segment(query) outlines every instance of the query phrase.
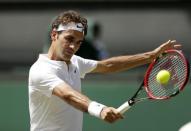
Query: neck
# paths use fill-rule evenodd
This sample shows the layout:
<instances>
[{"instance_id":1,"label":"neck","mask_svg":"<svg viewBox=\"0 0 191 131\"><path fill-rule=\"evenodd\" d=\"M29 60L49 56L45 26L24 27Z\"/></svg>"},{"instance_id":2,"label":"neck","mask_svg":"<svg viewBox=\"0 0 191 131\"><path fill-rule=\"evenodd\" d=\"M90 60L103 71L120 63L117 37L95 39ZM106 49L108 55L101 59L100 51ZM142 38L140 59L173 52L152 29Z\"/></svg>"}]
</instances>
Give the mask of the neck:
<instances>
[{"instance_id":1,"label":"neck","mask_svg":"<svg viewBox=\"0 0 191 131\"><path fill-rule=\"evenodd\" d=\"M64 61L68 66L70 63L70 61L67 61L62 59L57 56L55 49L52 43L48 51L48 58L52 60L59 61Z\"/></svg>"},{"instance_id":2,"label":"neck","mask_svg":"<svg viewBox=\"0 0 191 131\"><path fill-rule=\"evenodd\" d=\"M56 60L56 58L54 54L54 47L52 45L54 44L51 44L51 45L48 51L48 58L52 60Z\"/></svg>"}]
</instances>

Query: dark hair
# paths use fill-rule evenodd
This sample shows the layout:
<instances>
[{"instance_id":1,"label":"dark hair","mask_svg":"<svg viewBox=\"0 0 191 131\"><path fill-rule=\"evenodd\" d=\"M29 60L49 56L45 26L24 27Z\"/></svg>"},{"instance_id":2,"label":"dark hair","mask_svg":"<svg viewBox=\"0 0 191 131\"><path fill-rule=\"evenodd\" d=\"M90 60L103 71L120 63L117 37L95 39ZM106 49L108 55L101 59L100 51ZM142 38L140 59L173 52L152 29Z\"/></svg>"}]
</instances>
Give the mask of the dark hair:
<instances>
[{"instance_id":1,"label":"dark hair","mask_svg":"<svg viewBox=\"0 0 191 131\"><path fill-rule=\"evenodd\" d=\"M66 11L57 16L52 23L51 29L52 31L55 27L57 29L60 24L66 25L67 24L71 22L80 23L83 25L84 29L84 35L88 34L87 33L87 29L88 27L87 23L87 19L82 16L77 12L72 10L68 10L70 11Z\"/></svg>"}]
</instances>

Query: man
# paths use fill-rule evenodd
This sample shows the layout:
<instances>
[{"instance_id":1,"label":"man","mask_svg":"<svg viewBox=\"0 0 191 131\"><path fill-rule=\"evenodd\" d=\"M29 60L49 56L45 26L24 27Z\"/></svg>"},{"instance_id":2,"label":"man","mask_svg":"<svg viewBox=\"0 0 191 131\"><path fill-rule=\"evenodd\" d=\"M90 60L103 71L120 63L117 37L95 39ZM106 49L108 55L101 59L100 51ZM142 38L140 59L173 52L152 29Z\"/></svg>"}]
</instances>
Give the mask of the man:
<instances>
[{"instance_id":1,"label":"man","mask_svg":"<svg viewBox=\"0 0 191 131\"><path fill-rule=\"evenodd\" d=\"M180 47L181 46L174 41L170 41L166 42L154 50L152 51L140 54L128 56L121 56L115 57L100 61L96 61L92 60L84 59L78 56L74 55L75 53L80 47L85 37L87 29L87 20L74 11L66 11L57 17L52 24L51 39L52 41L49 49L48 54L40 54L38 59L32 66L29 73L29 103L30 117L31 131L81 131L82 129L83 112L87 112L92 115L110 123L114 122L124 117L114 108L104 105L92 100L86 96L81 93L81 83L80 78L84 78L85 74L90 73L107 73L121 71L125 70L148 63L149 63L167 49Z\"/></svg>"}]
</instances>

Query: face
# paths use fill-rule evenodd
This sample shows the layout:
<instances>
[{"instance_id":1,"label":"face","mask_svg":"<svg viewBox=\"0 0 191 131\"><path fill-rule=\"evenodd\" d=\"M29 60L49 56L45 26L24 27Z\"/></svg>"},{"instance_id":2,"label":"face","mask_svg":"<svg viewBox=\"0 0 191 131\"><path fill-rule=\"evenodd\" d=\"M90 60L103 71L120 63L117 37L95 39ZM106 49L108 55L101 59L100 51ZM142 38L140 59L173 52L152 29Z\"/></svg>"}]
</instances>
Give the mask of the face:
<instances>
[{"instance_id":1,"label":"face","mask_svg":"<svg viewBox=\"0 0 191 131\"><path fill-rule=\"evenodd\" d=\"M84 37L83 33L75 30L67 30L69 31L64 31L60 34L56 33L54 37L55 37L55 42L54 40L55 48L55 56L57 60L66 61L64 62L69 62L71 58L78 50L84 39Z\"/></svg>"}]
</instances>

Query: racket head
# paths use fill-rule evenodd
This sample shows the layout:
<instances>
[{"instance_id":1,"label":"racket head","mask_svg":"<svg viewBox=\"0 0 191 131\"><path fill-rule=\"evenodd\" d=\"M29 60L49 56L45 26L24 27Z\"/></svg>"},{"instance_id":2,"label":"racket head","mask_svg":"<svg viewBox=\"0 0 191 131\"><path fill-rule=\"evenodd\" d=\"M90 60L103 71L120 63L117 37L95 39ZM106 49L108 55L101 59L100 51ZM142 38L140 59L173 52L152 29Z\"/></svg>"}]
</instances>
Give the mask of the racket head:
<instances>
[{"instance_id":1,"label":"racket head","mask_svg":"<svg viewBox=\"0 0 191 131\"><path fill-rule=\"evenodd\" d=\"M189 63L188 61L181 51L175 50L168 50L152 62L149 66L146 72L144 79L144 87L150 99L168 99L178 94L179 94L179 92L183 90L188 81L189 77ZM156 76L160 70L164 70L162 69L169 71L171 75L169 82L167 84L163 85L157 82L156 77Z\"/></svg>"}]
</instances>

